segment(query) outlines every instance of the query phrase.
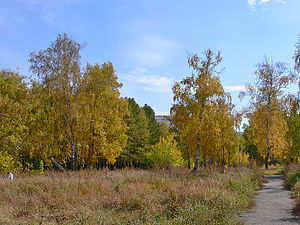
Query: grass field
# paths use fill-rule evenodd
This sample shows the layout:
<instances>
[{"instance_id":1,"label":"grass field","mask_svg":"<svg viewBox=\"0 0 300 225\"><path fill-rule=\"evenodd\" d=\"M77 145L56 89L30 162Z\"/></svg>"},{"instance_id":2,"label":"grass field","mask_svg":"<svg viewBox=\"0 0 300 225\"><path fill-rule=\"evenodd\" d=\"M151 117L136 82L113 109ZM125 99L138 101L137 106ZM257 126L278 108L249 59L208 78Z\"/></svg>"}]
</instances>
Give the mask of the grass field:
<instances>
[{"instance_id":1,"label":"grass field","mask_svg":"<svg viewBox=\"0 0 300 225\"><path fill-rule=\"evenodd\" d=\"M262 174L261 170L256 169L242 168L229 170L224 173L219 172L215 169L201 169L195 174L184 168L173 168L168 171L159 170L149 171L128 169L112 171L108 170L82 171L72 173L46 172L41 175L30 175L24 176L16 175L16 179L12 181L2 178L0 182L0 224L238 224L238 214L253 204L253 196L261 183Z\"/></svg>"}]
</instances>

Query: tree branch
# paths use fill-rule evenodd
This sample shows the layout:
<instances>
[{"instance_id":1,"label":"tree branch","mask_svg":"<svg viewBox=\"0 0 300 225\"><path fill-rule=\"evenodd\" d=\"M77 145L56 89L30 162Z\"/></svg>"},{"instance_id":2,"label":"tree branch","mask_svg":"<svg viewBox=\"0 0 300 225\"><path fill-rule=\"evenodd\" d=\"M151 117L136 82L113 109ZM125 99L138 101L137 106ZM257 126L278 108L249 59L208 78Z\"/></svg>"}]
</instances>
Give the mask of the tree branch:
<instances>
[{"instance_id":1,"label":"tree branch","mask_svg":"<svg viewBox=\"0 0 300 225\"><path fill-rule=\"evenodd\" d=\"M51 159L54 164L59 167L59 169L65 172L66 170L62 167L64 166L62 166L57 162L56 161L51 155L50 157Z\"/></svg>"}]
</instances>

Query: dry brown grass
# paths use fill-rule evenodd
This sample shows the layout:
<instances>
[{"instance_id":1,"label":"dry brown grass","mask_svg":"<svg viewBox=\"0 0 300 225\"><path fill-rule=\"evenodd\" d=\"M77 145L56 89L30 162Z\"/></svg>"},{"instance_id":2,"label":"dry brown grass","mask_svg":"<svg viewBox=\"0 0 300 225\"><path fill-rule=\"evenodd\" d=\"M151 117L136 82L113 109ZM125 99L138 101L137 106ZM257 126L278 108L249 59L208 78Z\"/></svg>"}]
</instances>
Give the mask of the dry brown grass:
<instances>
[{"instance_id":1,"label":"dry brown grass","mask_svg":"<svg viewBox=\"0 0 300 225\"><path fill-rule=\"evenodd\" d=\"M48 171L41 175L29 176L17 175L15 180L0 179L0 224L157 224L227 224L236 223L238 213L251 204L251 200L261 181L261 172L245 168L229 171L224 174L212 168L208 171L202 169L195 174L184 168L173 169L169 171L160 170L152 171L136 170L130 169L110 171L105 169L92 171L88 170L71 173L64 173Z\"/></svg>"}]
</instances>

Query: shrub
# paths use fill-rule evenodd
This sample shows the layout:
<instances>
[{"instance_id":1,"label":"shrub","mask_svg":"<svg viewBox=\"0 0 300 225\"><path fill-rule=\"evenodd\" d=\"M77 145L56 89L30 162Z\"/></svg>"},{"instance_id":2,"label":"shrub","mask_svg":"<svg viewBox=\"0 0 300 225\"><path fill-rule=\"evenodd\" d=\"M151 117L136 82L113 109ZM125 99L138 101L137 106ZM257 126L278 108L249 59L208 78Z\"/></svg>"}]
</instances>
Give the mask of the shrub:
<instances>
[{"instance_id":1,"label":"shrub","mask_svg":"<svg viewBox=\"0 0 300 225\"><path fill-rule=\"evenodd\" d=\"M154 167L163 168L165 168L171 166L178 166L182 165L183 162L180 150L178 149L175 141L174 140L174 135L169 135L169 136L161 138L159 142L155 145L152 148L148 155L148 157L153 164L154 164Z\"/></svg>"},{"instance_id":2,"label":"shrub","mask_svg":"<svg viewBox=\"0 0 300 225\"><path fill-rule=\"evenodd\" d=\"M295 163L294 163L287 165L283 170L284 182L284 186L290 190L292 190L292 196L295 198L296 202L295 206L293 208L294 212L299 215L300 215L300 165Z\"/></svg>"},{"instance_id":3,"label":"shrub","mask_svg":"<svg viewBox=\"0 0 300 225\"><path fill-rule=\"evenodd\" d=\"M293 187L297 182L300 178L300 165L295 163L292 163L284 167L283 172L284 181L284 185L287 189L291 190Z\"/></svg>"},{"instance_id":4,"label":"shrub","mask_svg":"<svg viewBox=\"0 0 300 225\"><path fill-rule=\"evenodd\" d=\"M293 173L288 177L286 185L288 189L292 189L296 183L300 180L300 171L297 171Z\"/></svg>"}]
</instances>

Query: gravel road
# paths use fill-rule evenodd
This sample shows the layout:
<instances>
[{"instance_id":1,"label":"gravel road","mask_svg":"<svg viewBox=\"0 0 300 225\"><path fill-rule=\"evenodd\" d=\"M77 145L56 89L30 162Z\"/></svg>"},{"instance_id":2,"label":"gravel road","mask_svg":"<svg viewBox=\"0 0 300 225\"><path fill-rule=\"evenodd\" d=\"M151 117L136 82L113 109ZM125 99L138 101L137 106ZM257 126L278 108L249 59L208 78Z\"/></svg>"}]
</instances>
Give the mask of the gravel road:
<instances>
[{"instance_id":1,"label":"gravel road","mask_svg":"<svg viewBox=\"0 0 300 225\"><path fill-rule=\"evenodd\" d=\"M298 224L299 218L292 215L291 209L294 204L293 200L289 196L289 191L283 189L282 183L283 181L281 176L277 175L266 175L265 178L269 181L263 187L261 191L259 191L259 195L255 198L256 202L256 206L250 213L245 215L243 220L245 224L250 225L254 224L273 225L287 225Z\"/></svg>"}]
</instances>

